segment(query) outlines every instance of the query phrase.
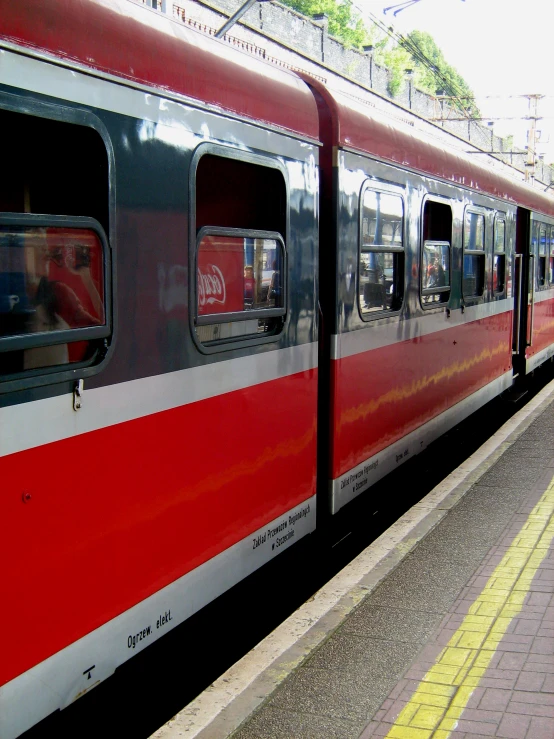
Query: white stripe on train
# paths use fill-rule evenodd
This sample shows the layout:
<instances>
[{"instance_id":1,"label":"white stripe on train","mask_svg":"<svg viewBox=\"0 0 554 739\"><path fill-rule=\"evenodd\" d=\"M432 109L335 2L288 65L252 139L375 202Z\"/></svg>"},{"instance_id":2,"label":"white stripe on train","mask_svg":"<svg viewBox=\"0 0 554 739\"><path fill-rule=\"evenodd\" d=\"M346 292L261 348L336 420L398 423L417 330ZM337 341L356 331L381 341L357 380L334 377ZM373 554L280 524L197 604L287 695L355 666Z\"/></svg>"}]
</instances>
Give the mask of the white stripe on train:
<instances>
[{"instance_id":1,"label":"white stripe on train","mask_svg":"<svg viewBox=\"0 0 554 739\"><path fill-rule=\"evenodd\" d=\"M0 457L174 408L317 368L318 346L315 342L282 349L274 350L173 372L88 390L85 383L82 408L77 412L73 410L73 399L71 394L0 408Z\"/></svg>"},{"instance_id":2,"label":"white stripe on train","mask_svg":"<svg viewBox=\"0 0 554 739\"><path fill-rule=\"evenodd\" d=\"M253 533L223 552L113 619L14 679L0 688L0 738L13 739L54 711L66 707L115 672L116 668L230 588L316 528L316 496L314 495Z\"/></svg>"}]
</instances>

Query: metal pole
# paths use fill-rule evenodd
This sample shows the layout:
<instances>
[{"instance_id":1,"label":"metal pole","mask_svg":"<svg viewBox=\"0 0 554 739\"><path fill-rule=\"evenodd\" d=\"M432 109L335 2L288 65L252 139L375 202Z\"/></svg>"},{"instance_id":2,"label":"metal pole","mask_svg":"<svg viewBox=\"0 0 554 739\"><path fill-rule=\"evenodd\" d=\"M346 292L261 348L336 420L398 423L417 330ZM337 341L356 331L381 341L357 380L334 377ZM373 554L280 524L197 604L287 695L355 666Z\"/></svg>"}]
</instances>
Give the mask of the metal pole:
<instances>
[{"instance_id":1,"label":"metal pole","mask_svg":"<svg viewBox=\"0 0 554 739\"><path fill-rule=\"evenodd\" d=\"M222 38L231 27L259 0L247 0L236 12L215 34L215 38Z\"/></svg>"}]
</instances>

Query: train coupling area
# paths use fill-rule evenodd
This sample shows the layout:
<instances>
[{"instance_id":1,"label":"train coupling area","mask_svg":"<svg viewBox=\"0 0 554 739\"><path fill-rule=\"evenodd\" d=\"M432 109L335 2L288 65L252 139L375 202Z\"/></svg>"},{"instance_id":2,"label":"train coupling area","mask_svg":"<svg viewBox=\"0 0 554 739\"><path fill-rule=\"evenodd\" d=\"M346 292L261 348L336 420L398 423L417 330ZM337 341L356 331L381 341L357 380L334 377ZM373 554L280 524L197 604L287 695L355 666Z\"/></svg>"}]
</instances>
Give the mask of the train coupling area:
<instances>
[{"instance_id":1,"label":"train coupling area","mask_svg":"<svg viewBox=\"0 0 554 739\"><path fill-rule=\"evenodd\" d=\"M498 736L507 739L553 739L554 728L554 381L521 410L470 458L408 512L276 630L154 735L155 739L195 738L200 739L345 739L475 739Z\"/></svg>"}]
</instances>

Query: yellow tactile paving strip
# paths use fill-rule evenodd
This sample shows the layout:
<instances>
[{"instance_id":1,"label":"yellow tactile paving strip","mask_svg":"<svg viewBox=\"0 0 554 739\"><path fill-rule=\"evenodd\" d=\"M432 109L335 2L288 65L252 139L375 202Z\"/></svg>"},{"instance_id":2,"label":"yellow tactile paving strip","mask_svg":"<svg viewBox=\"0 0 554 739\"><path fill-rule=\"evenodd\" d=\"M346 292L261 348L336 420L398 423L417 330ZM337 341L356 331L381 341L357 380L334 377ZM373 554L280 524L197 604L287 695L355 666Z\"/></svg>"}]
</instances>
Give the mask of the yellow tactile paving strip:
<instances>
[{"instance_id":1,"label":"yellow tactile paving strip","mask_svg":"<svg viewBox=\"0 0 554 739\"><path fill-rule=\"evenodd\" d=\"M470 608L461 625L425 676L387 734L385 739L448 739L466 707L474 689L478 686L511 622L521 611L532 580L548 552L554 537L554 482L553 478L484 588Z\"/></svg>"}]
</instances>

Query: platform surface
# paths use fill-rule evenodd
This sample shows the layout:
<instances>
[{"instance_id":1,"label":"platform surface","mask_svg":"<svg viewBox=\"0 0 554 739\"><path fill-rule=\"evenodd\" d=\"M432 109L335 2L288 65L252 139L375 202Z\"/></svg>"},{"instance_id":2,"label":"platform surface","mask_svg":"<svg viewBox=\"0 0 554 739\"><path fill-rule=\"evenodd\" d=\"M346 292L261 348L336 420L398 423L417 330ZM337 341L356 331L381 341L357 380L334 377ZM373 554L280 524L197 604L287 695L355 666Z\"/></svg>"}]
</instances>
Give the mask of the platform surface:
<instances>
[{"instance_id":1,"label":"platform surface","mask_svg":"<svg viewBox=\"0 0 554 739\"><path fill-rule=\"evenodd\" d=\"M308 603L154 736L159 739L182 737L250 739L432 739L498 737L509 739L554 739L554 386L553 382L469 460L405 516Z\"/></svg>"}]
</instances>

